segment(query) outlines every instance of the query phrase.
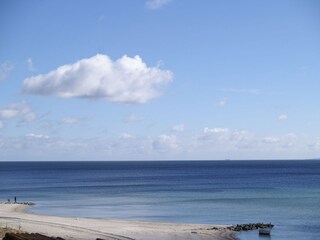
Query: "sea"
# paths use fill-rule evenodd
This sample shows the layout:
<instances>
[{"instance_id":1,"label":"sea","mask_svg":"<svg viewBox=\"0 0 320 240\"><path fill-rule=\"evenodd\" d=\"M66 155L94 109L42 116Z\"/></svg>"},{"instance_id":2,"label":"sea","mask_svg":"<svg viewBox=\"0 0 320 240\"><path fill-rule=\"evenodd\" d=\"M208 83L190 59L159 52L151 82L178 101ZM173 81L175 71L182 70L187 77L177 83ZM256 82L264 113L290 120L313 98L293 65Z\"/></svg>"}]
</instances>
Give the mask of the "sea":
<instances>
[{"instance_id":1,"label":"sea","mask_svg":"<svg viewBox=\"0 0 320 240\"><path fill-rule=\"evenodd\" d=\"M273 160L239 161L225 160L223 161L110 161L64 162L60 161L50 162L0 162L0 202L15 199L21 202L27 201L36 203L29 211L33 213L78 217L135 220L169 222L179 223L220 224L271 223L275 225L269 237L259 236L257 231L239 233L238 238L242 240L270 239L275 240L286 240L290 239L309 240L320 239L320 160Z\"/></svg>"}]
</instances>

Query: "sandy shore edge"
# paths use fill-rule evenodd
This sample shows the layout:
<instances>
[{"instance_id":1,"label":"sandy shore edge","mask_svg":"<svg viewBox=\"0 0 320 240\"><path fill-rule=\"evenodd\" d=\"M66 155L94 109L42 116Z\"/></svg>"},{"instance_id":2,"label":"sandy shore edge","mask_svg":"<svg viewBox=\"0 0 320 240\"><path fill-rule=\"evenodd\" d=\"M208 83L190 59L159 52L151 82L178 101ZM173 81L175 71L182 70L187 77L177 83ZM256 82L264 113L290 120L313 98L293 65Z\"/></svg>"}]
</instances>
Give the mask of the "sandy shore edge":
<instances>
[{"instance_id":1,"label":"sandy shore edge","mask_svg":"<svg viewBox=\"0 0 320 240\"><path fill-rule=\"evenodd\" d=\"M130 221L112 220L100 219L63 217L32 214L27 211L31 206L20 204L0 204L0 228L10 228L31 233L36 232L50 236L61 237L70 240L76 239L81 240L87 240L100 238L107 240L111 239L126 240L146 240L153 239L157 240L190 239L235 240L234 232L225 229L226 225L196 224L183 224L156 222Z\"/></svg>"}]
</instances>

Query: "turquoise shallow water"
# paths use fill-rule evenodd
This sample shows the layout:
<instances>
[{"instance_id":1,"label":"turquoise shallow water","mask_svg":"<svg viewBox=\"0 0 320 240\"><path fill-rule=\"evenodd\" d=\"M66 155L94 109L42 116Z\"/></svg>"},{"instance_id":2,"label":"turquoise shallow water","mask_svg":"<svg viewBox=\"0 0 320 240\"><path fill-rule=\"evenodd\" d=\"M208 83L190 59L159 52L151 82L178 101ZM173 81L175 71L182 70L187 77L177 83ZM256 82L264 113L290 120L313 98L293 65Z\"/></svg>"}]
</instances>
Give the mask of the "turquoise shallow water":
<instances>
[{"instance_id":1,"label":"turquoise shallow water","mask_svg":"<svg viewBox=\"0 0 320 240\"><path fill-rule=\"evenodd\" d=\"M31 201L37 203L31 211L37 213L84 217L128 219L154 221L161 221L195 223L230 224L258 222L271 222L275 225L270 239L274 240L285 239L317 239L320 234L320 161L171 161L165 162L152 161L148 162L0 162L0 201L17 196L18 201ZM261 239L269 239L259 237L257 232L241 233L239 238L248 240Z\"/></svg>"}]
</instances>

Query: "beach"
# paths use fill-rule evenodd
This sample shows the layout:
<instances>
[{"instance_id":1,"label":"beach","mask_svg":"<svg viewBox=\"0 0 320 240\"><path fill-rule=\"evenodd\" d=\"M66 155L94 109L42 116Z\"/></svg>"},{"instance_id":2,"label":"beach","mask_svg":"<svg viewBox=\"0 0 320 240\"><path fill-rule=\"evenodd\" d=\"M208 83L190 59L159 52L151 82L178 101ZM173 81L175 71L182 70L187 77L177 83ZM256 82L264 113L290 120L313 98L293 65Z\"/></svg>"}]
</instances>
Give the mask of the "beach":
<instances>
[{"instance_id":1,"label":"beach","mask_svg":"<svg viewBox=\"0 0 320 240\"><path fill-rule=\"evenodd\" d=\"M155 222L131 221L84 218L75 218L33 214L27 211L31 206L15 203L8 204L2 203L0 206L0 225L1 229L8 228L19 231L31 233L40 233L48 236L59 237L69 240L77 239L79 240L102 239L109 240L113 239L124 240L139 239L143 240L152 239L158 240L181 239L201 239L224 240L229 240L236 239L233 232L225 229L226 225L194 224L186 224Z\"/></svg>"}]
</instances>

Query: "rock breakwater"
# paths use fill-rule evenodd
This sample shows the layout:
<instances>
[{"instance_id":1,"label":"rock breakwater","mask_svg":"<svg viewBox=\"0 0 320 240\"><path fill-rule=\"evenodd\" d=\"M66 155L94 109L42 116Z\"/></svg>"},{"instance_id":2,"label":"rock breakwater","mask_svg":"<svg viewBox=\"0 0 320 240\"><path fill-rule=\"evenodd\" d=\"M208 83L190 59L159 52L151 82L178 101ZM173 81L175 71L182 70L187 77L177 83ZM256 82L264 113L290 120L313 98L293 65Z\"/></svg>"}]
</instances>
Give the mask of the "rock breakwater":
<instances>
[{"instance_id":1,"label":"rock breakwater","mask_svg":"<svg viewBox=\"0 0 320 240\"><path fill-rule=\"evenodd\" d=\"M240 232L238 231L244 231L255 230L265 228L270 228L274 227L274 225L270 223L264 224L266 223L251 223L247 224L239 224L227 227L228 230Z\"/></svg>"}]
</instances>

